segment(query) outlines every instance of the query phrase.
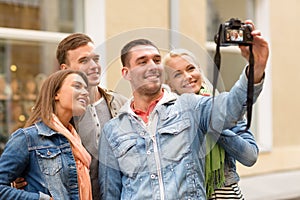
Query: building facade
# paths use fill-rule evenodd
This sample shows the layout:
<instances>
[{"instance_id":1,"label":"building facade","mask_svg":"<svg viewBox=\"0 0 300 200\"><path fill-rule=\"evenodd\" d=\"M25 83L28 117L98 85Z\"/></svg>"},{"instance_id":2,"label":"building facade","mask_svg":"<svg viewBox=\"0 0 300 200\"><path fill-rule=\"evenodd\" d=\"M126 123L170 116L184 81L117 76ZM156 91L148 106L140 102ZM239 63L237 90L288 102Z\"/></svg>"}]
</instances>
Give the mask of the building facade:
<instances>
[{"instance_id":1,"label":"building facade","mask_svg":"<svg viewBox=\"0 0 300 200\"><path fill-rule=\"evenodd\" d=\"M243 20L252 19L270 44L270 56L266 73L264 90L254 108L254 113L252 121L252 128L260 148L259 161L251 168L238 165L238 169L242 177L267 173L300 169L300 162L297 158L300 152L300 134L297 134L297 116L300 111L299 101L300 95L296 94L300 74L297 59L297 49L299 42L295 36L300 27L297 22L300 14L297 10L300 6L300 1L290 0L283 8L281 0L148 0L108 0L50 0L0 0L0 131L0 149L4 146L7 139L12 132L23 125L27 118L43 79L59 68L55 58L55 52L58 42L70 33L75 32L84 32L92 37L101 56L102 74L102 85L130 97L130 87L121 77L121 64L119 59L121 47L129 40L143 37L153 40L161 50L163 54L171 48L187 48L196 54L207 76L211 76L213 67L212 60L215 50L214 36L220 24L233 17ZM222 64L220 90L228 90L236 80L247 62L241 56L238 47L227 47L222 50Z\"/></svg>"}]
</instances>

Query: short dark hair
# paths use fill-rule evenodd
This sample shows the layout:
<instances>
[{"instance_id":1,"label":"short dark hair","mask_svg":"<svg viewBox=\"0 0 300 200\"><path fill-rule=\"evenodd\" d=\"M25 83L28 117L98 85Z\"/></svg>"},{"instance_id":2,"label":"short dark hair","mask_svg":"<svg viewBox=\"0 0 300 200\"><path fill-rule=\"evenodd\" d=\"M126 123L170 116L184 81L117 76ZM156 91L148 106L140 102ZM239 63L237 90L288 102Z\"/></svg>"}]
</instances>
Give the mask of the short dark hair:
<instances>
[{"instance_id":1,"label":"short dark hair","mask_svg":"<svg viewBox=\"0 0 300 200\"><path fill-rule=\"evenodd\" d=\"M128 64L130 57L129 58L129 53L132 48L136 46L143 45L149 45L155 47L159 52L159 50L156 45L149 40L145 39L138 39L131 41L124 46L121 51L121 60L122 66L126 66L124 65Z\"/></svg>"},{"instance_id":2,"label":"short dark hair","mask_svg":"<svg viewBox=\"0 0 300 200\"><path fill-rule=\"evenodd\" d=\"M67 64L68 60L67 59L67 53L69 50L73 50L77 48L85 45L89 43L89 42L93 43L92 39L87 35L82 33L73 33L62 40L59 44L56 51L56 57L59 64L59 65L63 64Z\"/></svg>"}]
</instances>

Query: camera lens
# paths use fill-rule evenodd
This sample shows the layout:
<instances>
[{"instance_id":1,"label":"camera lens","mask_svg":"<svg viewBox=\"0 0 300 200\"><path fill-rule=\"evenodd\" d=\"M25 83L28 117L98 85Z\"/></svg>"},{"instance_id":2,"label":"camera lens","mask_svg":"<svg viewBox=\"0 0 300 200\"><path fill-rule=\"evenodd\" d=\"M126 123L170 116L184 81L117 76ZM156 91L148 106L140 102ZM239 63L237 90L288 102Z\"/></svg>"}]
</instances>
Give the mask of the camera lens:
<instances>
[{"instance_id":1,"label":"camera lens","mask_svg":"<svg viewBox=\"0 0 300 200\"><path fill-rule=\"evenodd\" d=\"M249 32L248 34L247 32L246 37L250 39L251 38L251 34Z\"/></svg>"}]
</instances>

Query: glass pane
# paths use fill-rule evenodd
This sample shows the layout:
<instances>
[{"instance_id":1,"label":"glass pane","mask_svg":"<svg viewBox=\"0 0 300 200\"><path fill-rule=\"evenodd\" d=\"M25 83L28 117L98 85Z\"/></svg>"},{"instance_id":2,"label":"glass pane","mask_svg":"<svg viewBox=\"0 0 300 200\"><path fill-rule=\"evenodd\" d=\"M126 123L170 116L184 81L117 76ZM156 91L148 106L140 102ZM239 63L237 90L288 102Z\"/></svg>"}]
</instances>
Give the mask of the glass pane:
<instances>
[{"instance_id":1,"label":"glass pane","mask_svg":"<svg viewBox=\"0 0 300 200\"><path fill-rule=\"evenodd\" d=\"M64 1L56 0L25 0L13 0L15 1L7 0L0 0L0 27L15 28L37 30L60 32L74 32L83 31L83 0L62 0Z\"/></svg>"},{"instance_id":2,"label":"glass pane","mask_svg":"<svg viewBox=\"0 0 300 200\"><path fill-rule=\"evenodd\" d=\"M47 76L58 69L58 65L55 57L55 53L57 45L56 43L34 42L28 42L12 40L6 40L2 39L0 42L0 115L0 152L10 134L18 128L23 126L29 115L29 113L36 99L36 97L42 82Z\"/></svg>"},{"instance_id":3,"label":"glass pane","mask_svg":"<svg viewBox=\"0 0 300 200\"><path fill-rule=\"evenodd\" d=\"M254 0L207 0L207 40L209 41L213 41L214 37L218 30L220 24L223 23L231 18L237 18L243 21L247 19L251 19L255 22L254 15Z\"/></svg>"}]
</instances>

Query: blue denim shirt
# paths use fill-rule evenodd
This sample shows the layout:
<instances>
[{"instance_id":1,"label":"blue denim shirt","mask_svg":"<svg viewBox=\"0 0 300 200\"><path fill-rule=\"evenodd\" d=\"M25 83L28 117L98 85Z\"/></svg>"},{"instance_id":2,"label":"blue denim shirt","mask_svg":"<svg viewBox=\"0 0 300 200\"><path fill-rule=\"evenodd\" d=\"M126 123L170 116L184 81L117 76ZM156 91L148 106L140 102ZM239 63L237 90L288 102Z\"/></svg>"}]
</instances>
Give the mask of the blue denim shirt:
<instances>
[{"instance_id":1,"label":"blue denim shirt","mask_svg":"<svg viewBox=\"0 0 300 200\"><path fill-rule=\"evenodd\" d=\"M130 108L130 101L121 110L119 115L107 123L103 129L99 143L99 181L101 197L106 200L115 199L133 200L148 199L206 199L204 179L205 149L206 146L204 137L205 133L209 132L221 133L223 129L231 128L240 120L244 113L245 109L247 82L245 75L243 73L239 80L229 93L223 93L215 97L214 104L212 104L212 98L193 94L185 94L178 96L165 90L163 98L158 103L153 111L150 115L148 124L145 124ZM255 86L254 101L262 89L261 84Z\"/></svg>"},{"instance_id":2,"label":"blue denim shirt","mask_svg":"<svg viewBox=\"0 0 300 200\"><path fill-rule=\"evenodd\" d=\"M0 199L6 200L10 199L17 200L49 200L51 195L55 199L62 199L66 200L70 199L75 200L79 199L76 165L70 144L64 136L51 129L42 122L38 122L32 126L23 129L19 129L13 133L6 146L3 153L0 158ZM28 184L23 191L11 187L10 184L18 177L24 177Z\"/></svg>"}]
</instances>

